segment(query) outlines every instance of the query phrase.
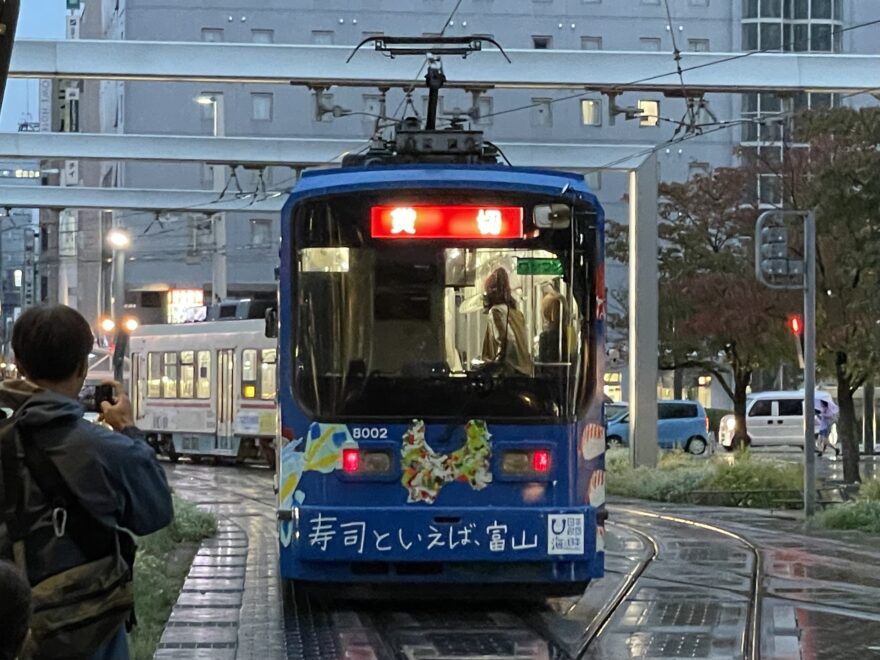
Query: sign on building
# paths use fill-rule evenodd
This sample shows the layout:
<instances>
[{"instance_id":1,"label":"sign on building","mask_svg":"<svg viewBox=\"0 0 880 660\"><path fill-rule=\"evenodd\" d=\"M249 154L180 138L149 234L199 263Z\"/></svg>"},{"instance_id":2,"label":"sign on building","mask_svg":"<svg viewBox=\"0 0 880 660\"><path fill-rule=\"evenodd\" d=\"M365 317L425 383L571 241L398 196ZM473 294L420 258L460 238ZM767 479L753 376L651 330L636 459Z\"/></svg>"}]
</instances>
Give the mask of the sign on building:
<instances>
[{"instance_id":1,"label":"sign on building","mask_svg":"<svg viewBox=\"0 0 880 660\"><path fill-rule=\"evenodd\" d=\"M36 272L35 237L33 228L27 226L24 230L23 248L24 252L21 296L21 305L24 310L35 304L35 282Z\"/></svg>"},{"instance_id":2,"label":"sign on building","mask_svg":"<svg viewBox=\"0 0 880 660\"><path fill-rule=\"evenodd\" d=\"M59 234L58 241L60 257L75 257L77 254L77 213L75 210L65 209L59 213Z\"/></svg>"},{"instance_id":3,"label":"sign on building","mask_svg":"<svg viewBox=\"0 0 880 660\"><path fill-rule=\"evenodd\" d=\"M42 132L48 132L52 130L51 122L52 114L52 93L53 81L50 79L41 79L39 85L39 130Z\"/></svg>"}]
</instances>

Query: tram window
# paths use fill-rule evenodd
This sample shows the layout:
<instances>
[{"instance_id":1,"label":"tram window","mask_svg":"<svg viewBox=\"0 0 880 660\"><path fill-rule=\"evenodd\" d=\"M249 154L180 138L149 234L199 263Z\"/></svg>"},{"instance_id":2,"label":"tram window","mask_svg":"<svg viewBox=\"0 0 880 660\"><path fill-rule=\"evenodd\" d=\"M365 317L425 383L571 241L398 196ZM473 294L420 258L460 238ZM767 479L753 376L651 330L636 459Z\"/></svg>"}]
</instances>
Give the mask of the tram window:
<instances>
[{"instance_id":1,"label":"tram window","mask_svg":"<svg viewBox=\"0 0 880 660\"><path fill-rule=\"evenodd\" d=\"M180 354L180 398L193 398L194 394L194 383L195 379L194 366L194 351L182 351Z\"/></svg>"},{"instance_id":2,"label":"tram window","mask_svg":"<svg viewBox=\"0 0 880 660\"><path fill-rule=\"evenodd\" d=\"M163 356L163 361L162 398L177 398L178 364L178 356L176 352L166 352Z\"/></svg>"},{"instance_id":3,"label":"tram window","mask_svg":"<svg viewBox=\"0 0 880 660\"><path fill-rule=\"evenodd\" d=\"M198 351L197 356L196 393L196 397L200 399L210 399L211 360L211 353L208 351Z\"/></svg>"},{"instance_id":4,"label":"tram window","mask_svg":"<svg viewBox=\"0 0 880 660\"><path fill-rule=\"evenodd\" d=\"M254 399L257 395L257 351L254 349L247 349L242 351L242 384L242 396L247 399Z\"/></svg>"},{"instance_id":5,"label":"tram window","mask_svg":"<svg viewBox=\"0 0 880 660\"><path fill-rule=\"evenodd\" d=\"M148 397L153 398L157 398L161 397L162 370L161 353L150 352L148 355L147 383Z\"/></svg>"},{"instance_id":6,"label":"tram window","mask_svg":"<svg viewBox=\"0 0 880 660\"><path fill-rule=\"evenodd\" d=\"M274 400L276 392L276 349L261 350L260 383L260 397L264 400Z\"/></svg>"}]
</instances>

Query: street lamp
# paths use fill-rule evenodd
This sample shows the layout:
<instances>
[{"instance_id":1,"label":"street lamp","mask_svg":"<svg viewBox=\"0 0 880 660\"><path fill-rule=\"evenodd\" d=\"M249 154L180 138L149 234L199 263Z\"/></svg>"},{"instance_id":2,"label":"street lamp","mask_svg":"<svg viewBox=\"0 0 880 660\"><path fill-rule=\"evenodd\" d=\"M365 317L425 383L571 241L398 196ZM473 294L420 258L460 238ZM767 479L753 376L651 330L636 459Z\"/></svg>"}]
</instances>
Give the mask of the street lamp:
<instances>
[{"instance_id":1,"label":"street lamp","mask_svg":"<svg viewBox=\"0 0 880 660\"><path fill-rule=\"evenodd\" d=\"M226 253L227 247L225 214L221 212L211 216L214 241L214 248L212 258L212 294L215 300L224 300L227 296L227 268ZM224 98L222 94L201 94L194 100L201 105L213 105L213 137L225 137L225 117ZM213 188L215 192L222 193L225 183L226 167L214 164L212 168L213 172Z\"/></svg>"},{"instance_id":2,"label":"street lamp","mask_svg":"<svg viewBox=\"0 0 880 660\"><path fill-rule=\"evenodd\" d=\"M127 231L119 227L114 227L107 234L106 239L112 250L111 291L111 318L117 321L122 317L124 307L124 276L125 252L131 245L131 237Z\"/></svg>"}]
</instances>

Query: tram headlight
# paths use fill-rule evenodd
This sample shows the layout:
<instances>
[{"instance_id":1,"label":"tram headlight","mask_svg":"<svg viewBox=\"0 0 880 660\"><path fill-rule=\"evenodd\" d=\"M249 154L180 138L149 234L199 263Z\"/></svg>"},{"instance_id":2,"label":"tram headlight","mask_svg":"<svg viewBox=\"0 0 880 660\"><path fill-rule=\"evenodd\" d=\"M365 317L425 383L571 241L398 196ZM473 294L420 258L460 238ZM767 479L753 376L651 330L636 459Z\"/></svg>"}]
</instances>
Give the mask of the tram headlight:
<instances>
[{"instance_id":1,"label":"tram headlight","mask_svg":"<svg viewBox=\"0 0 880 660\"><path fill-rule=\"evenodd\" d=\"M538 449L527 449L503 450L501 457L501 471L503 475L513 477L544 476L550 472L551 466L551 450L543 448Z\"/></svg>"},{"instance_id":2,"label":"tram headlight","mask_svg":"<svg viewBox=\"0 0 880 660\"><path fill-rule=\"evenodd\" d=\"M378 449L344 448L342 454L342 468L344 473L348 475L371 476L383 476L390 475L393 471L392 453L390 449Z\"/></svg>"}]
</instances>

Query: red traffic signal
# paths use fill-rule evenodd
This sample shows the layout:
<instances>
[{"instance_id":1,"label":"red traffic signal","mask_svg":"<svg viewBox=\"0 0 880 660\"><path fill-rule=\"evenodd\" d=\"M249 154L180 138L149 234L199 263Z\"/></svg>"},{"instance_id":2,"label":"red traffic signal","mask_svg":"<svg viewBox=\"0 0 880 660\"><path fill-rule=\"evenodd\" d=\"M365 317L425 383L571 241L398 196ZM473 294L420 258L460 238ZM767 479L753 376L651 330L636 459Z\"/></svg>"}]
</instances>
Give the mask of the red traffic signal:
<instances>
[{"instance_id":1,"label":"red traffic signal","mask_svg":"<svg viewBox=\"0 0 880 660\"><path fill-rule=\"evenodd\" d=\"M802 318L798 315L793 315L788 318L787 323L787 327L793 334L798 336L802 334L803 330L803 323Z\"/></svg>"}]
</instances>

